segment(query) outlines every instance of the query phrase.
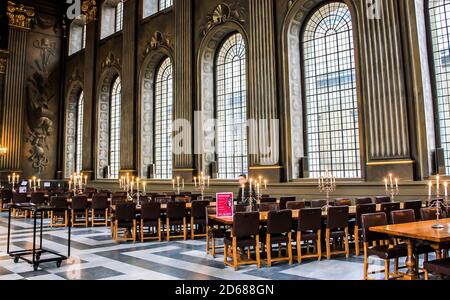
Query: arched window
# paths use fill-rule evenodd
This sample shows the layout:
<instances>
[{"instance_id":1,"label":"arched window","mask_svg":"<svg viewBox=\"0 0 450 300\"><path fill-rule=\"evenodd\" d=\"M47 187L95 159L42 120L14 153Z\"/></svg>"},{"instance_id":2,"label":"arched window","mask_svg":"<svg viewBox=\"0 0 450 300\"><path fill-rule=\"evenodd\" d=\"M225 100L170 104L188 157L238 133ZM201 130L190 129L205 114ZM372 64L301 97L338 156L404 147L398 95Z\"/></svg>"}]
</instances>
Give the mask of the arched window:
<instances>
[{"instance_id":1,"label":"arched window","mask_svg":"<svg viewBox=\"0 0 450 300\"><path fill-rule=\"evenodd\" d=\"M173 5L173 0L143 0L143 18L145 18L152 15L157 13L170 7Z\"/></svg>"},{"instance_id":2,"label":"arched window","mask_svg":"<svg viewBox=\"0 0 450 300\"><path fill-rule=\"evenodd\" d=\"M450 2L444 1L428 0L429 21L431 34L432 48L432 58L434 70L431 71L434 73L435 93L435 99L437 106L437 110L439 117L440 138L441 146L444 150L445 164L447 174L450 174L450 86L449 82L450 74Z\"/></svg>"},{"instance_id":3,"label":"arched window","mask_svg":"<svg viewBox=\"0 0 450 300\"><path fill-rule=\"evenodd\" d=\"M119 179L120 163L120 144L121 104L121 84L120 77L118 77L114 80L111 91L110 106L110 132L109 139L110 143L109 147L110 151L109 159L110 173L110 179Z\"/></svg>"},{"instance_id":4,"label":"arched window","mask_svg":"<svg viewBox=\"0 0 450 300\"><path fill-rule=\"evenodd\" d=\"M310 177L316 178L327 170L332 171L337 178L361 178L361 170L359 136L359 129L353 36L351 15L347 6L340 2L333 2L322 6L313 13L305 26L302 42L304 74L303 83L306 112L307 153L309 164Z\"/></svg>"},{"instance_id":5,"label":"arched window","mask_svg":"<svg viewBox=\"0 0 450 300\"><path fill-rule=\"evenodd\" d=\"M78 99L77 108L76 132L76 155L75 170L77 173L81 173L83 167L82 165L82 161L83 153L82 155L83 147L83 127L84 105L84 94L82 91Z\"/></svg>"},{"instance_id":6,"label":"arched window","mask_svg":"<svg viewBox=\"0 0 450 300\"><path fill-rule=\"evenodd\" d=\"M116 1L118 0L107 0L102 4L101 17L101 37L102 39L122 30L123 26L123 0Z\"/></svg>"},{"instance_id":7,"label":"arched window","mask_svg":"<svg viewBox=\"0 0 450 300\"><path fill-rule=\"evenodd\" d=\"M247 146L247 99L246 76L246 48L245 43L241 34L237 33L227 38L219 50L216 59L215 72L216 104L217 132L216 141L219 179L237 179L241 173L246 173L248 169Z\"/></svg>"},{"instance_id":8,"label":"arched window","mask_svg":"<svg viewBox=\"0 0 450 300\"><path fill-rule=\"evenodd\" d=\"M69 55L71 55L85 48L86 42L86 31L85 16L80 16L72 22L70 26L69 45Z\"/></svg>"},{"instance_id":9,"label":"arched window","mask_svg":"<svg viewBox=\"0 0 450 300\"><path fill-rule=\"evenodd\" d=\"M172 63L170 58L165 58L162 62L156 73L155 92L154 117L155 123L154 138L155 144L154 148L155 164L155 173L156 179L172 179L172 114L173 98Z\"/></svg>"}]
</instances>

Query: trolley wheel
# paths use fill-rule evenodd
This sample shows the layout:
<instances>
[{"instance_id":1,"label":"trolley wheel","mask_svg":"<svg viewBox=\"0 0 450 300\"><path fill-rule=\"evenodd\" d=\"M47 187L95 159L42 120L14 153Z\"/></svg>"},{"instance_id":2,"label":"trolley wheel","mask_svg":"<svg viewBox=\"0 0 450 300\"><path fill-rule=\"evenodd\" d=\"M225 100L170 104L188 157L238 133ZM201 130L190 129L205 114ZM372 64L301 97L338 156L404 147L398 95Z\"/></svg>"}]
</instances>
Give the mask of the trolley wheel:
<instances>
[{"instance_id":1,"label":"trolley wheel","mask_svg":"<svg viewBox=\"0 0 450 300\"><path fill-rule=\"evenodd\" d=\"M36 260L40 260L41 256L41 254L36 254Z\"/></svg>"},{"instance_id":2,"label":"trolley wheel","mask_svg":"<svg viewBox=\"0 0 450 300\"><path fill-rule=\"evenodd\" d=\"M19 258L20 257L16 256L14 258L14 263L18 263L19 262Z\"/></svg>"},{"instance_id":3,"label":"trolley wheel","mask_svg":"<svg viewBox=\"0 0 450 300\"><path fill-rule=\"evenodd\" d=\"M56 263L56 265L59 269L61 267L62 261L63 260L58 260Z\"/></svg>"},{"instance_id":4,"label":"trolley wheel","mask_svg":"<svg viewBox=\"0 0 450 300\"><path fill-rule=\"evenodd\" d=\"M34 264L33 267L34 271L38 271L39 265L40 264Z\"/></svg>"}]
</instances>

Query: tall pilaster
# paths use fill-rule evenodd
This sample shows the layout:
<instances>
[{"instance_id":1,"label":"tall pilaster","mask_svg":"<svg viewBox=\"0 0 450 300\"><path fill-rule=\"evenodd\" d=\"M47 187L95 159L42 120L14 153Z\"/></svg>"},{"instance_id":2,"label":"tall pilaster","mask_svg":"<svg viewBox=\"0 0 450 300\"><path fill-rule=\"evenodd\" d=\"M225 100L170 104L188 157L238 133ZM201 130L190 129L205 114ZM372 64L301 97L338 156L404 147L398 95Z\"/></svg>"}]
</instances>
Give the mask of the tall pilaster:
<instances>
[{"instance_id":1,"label":"tall pilaster","mask_svg":"<svg viewBox=\"0 0 450 300\"><path fill-rule=\"evenodd\" d=\"M193 20L192 7L193 5L192 0L175 0L174 3L176 28L175 39L175 80L174 84L175 88L174 93L174 120L184 120L193 125L193 114L192 110L193 104L193 74L192 72L194 64L193 57L193 38L192 34ZM193 159L194 155L190 153L184 153L180 154L174 154L174 159L173 163L175 176L181 176L187 179L192 178L194 171L193 167L194 163ZM193 144L191 140L192 132L190 128L185 128L181 135L183 142L182 146L188 148L192 151Z\"/></svg>"},{"instance_id":2,"label":"tall pilaster","mask_svg":"<svg viewBox=\"0 0 450 300\"><path fill-rule=\"evenodd\" d=\"M404 179L413 179L413 162L411 157L405 80L405 70L402 49L399 1L380 0L376 19L368 12L364 1L355 1L359 18L357 31L359 39L359 49L361 76L364 80L361 81L362 98L364 107L366 156L368 180L380 180L389 172L395 172Z\"/></svg>"},{"instance_id":3,"label":"tall pilaster","mask_svg":"<svg viewBox=\"0 0 450 300\"><path fill-rule=\"evenodd\" d=\"M124 172L136 173L136 169L135 158L137 154L137 148L135 136L135 124L136 86L136 27L137 5L140 1L134 0L124 0L123 34L122 71L121 81L122 83L122 98L121 137L121 170Z\"/></svg>"},{"instance_id":4,"label":"tall pilaster","mask_svg":"<svg viewBox=\"0 0 450 300\"><path fill-rule=\"evenodd\" d=\"M83 1L82 11L86 18L86 41L84 56L84 80L83 84L84 90L84 120L91 120L83 123L84 128L83 129L85 133L83 137L83 174L89 174L91 180L95 178L94 166L95 160L94 151L96 149L92 142L92 137L95 136L95 126L92 125L96 123L96 115L95 108L97 103L95 99L96 95L96 84L95 80L96 64L96 46L97 16L97 7L95 1Z\"/></svg>"},{"instance_id":5,"label":"tall pilaster","mask_svg":"<svg viewBox=\"0 0 450 300\"><path fill-rule=\"evenodd\" d=\"M9 38L8 43L9 57L6 63L6 68L3 105L2 110L2 118L1 145L7 148L8 152L4 157L0 158L0 169L4 172L14 171L18 172L22 172L21 159L23 138L24 112L25 85L25 69L26 57L27 33L31 28L32 21L35 15L34 8L16 4L8 0L7 10L7 14L9 22Z\"/></svg>"},{"instance_id":6,"label":"tall pilaster","mask_svg":"<svg viewBox=\"0 0 450 300\"><path fill-rule=\"evenodd\" d=\"M279 135L280 131L276 120L278 120L277 101L277 94L275 38L274 4L272 0L249 0L249 65L249 93L250 97L249 106L249 116L252 123L249 129L249 140L250 160L249 162L250 174L257 175L263 175L274 181L279 181L281 173L281 169L279 165L279 144L280 146Z\"/></svg>"}]
</instances>

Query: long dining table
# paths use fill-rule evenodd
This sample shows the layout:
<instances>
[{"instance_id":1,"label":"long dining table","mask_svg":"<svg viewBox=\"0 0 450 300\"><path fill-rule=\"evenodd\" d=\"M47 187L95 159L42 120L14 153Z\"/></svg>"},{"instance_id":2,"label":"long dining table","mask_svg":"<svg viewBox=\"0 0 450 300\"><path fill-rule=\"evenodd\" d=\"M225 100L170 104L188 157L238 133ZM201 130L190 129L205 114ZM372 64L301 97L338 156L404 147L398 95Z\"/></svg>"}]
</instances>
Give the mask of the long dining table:
<instances>
[{"instance_id":1,"label":"long dining table","mask_svg":"<svg viewBox=\"0 0 450 300\"><path fill-rule=\"evenodd\" d=\"M450 219L444 219L439 222L445 227L442 229L434 229L433 227L437 222L436 220L402 224L374 227L370 228L371 231L379 233L387 234L391 236L404 239L407 245L407 258L406 263L407 271L403 278L407 280L415 280L419 279L419 275L416 271L416 266L417 262L414 256L413 249L414 241L424 241L429 242L432 247L436 252L437 259L442 259L441 254L442 250L448 250L450 242Z\"/></svg>"}]
</instances>

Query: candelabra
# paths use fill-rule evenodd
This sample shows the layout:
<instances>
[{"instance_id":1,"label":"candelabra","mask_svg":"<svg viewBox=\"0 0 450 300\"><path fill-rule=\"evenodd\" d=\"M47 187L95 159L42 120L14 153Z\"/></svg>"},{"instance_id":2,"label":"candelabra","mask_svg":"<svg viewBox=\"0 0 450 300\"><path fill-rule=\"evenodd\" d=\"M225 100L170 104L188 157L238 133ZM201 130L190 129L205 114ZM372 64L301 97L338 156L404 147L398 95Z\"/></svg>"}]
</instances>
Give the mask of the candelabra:
<instances>
[{"instance_id":1,"label":"candelabra","mask_svg":"<svg viewBox=\"0 0 450 300\"><path fill-rule=\"evenodd\" d=\"M395 197L399 195L400 194L399 185L399 179L397 178L394 179L393 175L391 172L384 180L385 184L385 188L387 196L390 196L390 198L392 202L395 202Z\"/></svg>"},{"instance_id":2,"label":"candelabra","mask_svg":"<svg viewBox=\"0 0 450 300\"><path fill-rule=\"evenodd\" d=\"M323 207L323 209L327 210L329 206L330 208L330 194L336 191L337 186L336 183L336 177L334 176L327 170L324 176L322 174L320 177L318 181L318 186L319 190L321 193L325 193L326 195L327 204Z\"/></svg>"},{"instance_id":3,"label":"candelabra","mask_svg":"<svg viewBox=\"0 0 450 300\"><path fill-rule=\"evenodd\" d=\"M430 208L435 208L436 210L436 222L437 223L432 226L433 229L443 229L446 227L445 226L441 224L441 220L440 220L442 212L443 209L442 204L444 204L444 206L448 207L448 182L444 182L441 186L440 175L439 177L439 174L436 178L436 185L435 183L436 189L435 188L436 194L435 193L436 198L436 201L432 202L433 190L433 181L430 181L428 185L428 197ZM439 198L441 197L441 187L443 184L444 188L444 203L441 202Z\"/></svg>"},{"instance_id":4,"label":"candelabra","mask_svg":"<svg viewBox=\"0 0 450 300\"><path fill-rule=\"evenodd\" d=\"M260 176L258 181L251 178L249 180L249 197L245 197L245 185L242 186L242 199L246 202L244 203L248 203L251 208L252 211L256 211L258 210L257 205L259 201L260 204L262 197L262 190L266 191L267 189L267 185L268 181L267 180L263 180L261 176Z\"/></svg>"},{"instance_id":5,"label":"candelabra","mask_svg":"<svg viewBox=\"0 0 450 300\"><path fill-rule=\"evenodd\" d=\"M119 180L120 188L127 193L127 199L129 202L133 202L135 198L136 200L138 205L140 205L140 199L141 195L140 186L141 182L139 178L131 177L131 181L128 173L126 177L121 177ZM146 193L146 182L142 182L142 187L143 187L142 191L144 196Z\"/></svg>"},{"instance_id":6,"label":"candelabra","mask_svg":"<svg viewBox=\"0 0 450 300\"><path fill-rule=\"evenodd\" d=\"M73 175L69 177L69 191L72 191L74 196L79 195L83 193L84 189L87 185L87 180L88 176L84 176L83 178L83 174L74 173ZM84 182L83 180L84 178Z\"/></svg>"},{"instance_id":7,"label":"candelabra","mask_svg":"<svg viewBox=\"0 0 450 300\"><path fill-rule=\"evenodd\" d=\"M172 180L173 191L176 191L177 195L180 195L180 192L185 190L185 180L180 178L179 175L177 178Z\"/></svg>"},{"instance_id":8,"label":"candelabra","mask_svg":"<svg viewBox=\"0 0 450 300\"><path fill-rule=\"evenodd\" d=\"M210 185L210 176L205 176L203 172L202 171L200 175L197 179L197 177L194 177L194 180L195 188L200 191L201 195L201 200L204 200L204 193L206 189L209 189Z\"/></svg>"},{"instance_id":9,"label":"candelabra","mask_svg":"<svg viewBox=\"0 0 450 300\"><path fill-rule=\"evenodd\" d=\"M13 173L12 175L8 175L8 182L11 186L12 191L14 192L16 191L15 187L16 183L18 186L20 177L18 174Z\"/></svg>"},{"instance_id":10,"label":"candelabra","mask_svg":"<svg viewBox=\"0 0 450 300\"><path fill-rule=\"evenodd\" d=\"M34 176L33 178L29 180L30 191L31 190L33 190L35 193L37 190L37 188L41 188L41 179L38 179Z\"/></svg>"}]
</instances>

